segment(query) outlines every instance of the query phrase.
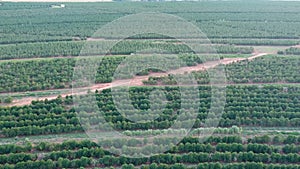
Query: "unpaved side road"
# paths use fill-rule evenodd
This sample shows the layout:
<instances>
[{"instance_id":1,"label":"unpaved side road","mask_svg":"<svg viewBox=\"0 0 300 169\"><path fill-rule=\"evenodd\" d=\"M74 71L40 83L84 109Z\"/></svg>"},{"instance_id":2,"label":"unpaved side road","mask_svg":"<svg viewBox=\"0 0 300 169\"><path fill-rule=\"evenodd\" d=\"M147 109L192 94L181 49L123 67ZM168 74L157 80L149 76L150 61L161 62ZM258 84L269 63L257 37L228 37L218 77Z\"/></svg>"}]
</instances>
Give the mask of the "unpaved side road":
<instances>
[{"instance_id":1,"label":"unpaved side road","mask_svg":"<svg viewBox=\"0 0 300 169\"><path fill-rule=\"evenodd\" d=\"M215 67L218 65L223 64L229 64L240 61L245 60L253 60L253 59L267 55L267 53L256 53L252 56L247 58L225 58L221 60L215 61L211 61L196 65L197 66L186 67L182 67L178 69L162 73L150 73L149 75L143 76L136 76L131 79L123 80L118 80L114 81L111 83L103 83L92 85L92 86L73 89L65 89L51 90L54 91L61 91L61 96L64 97L70 95L79 95L86 94L89 90L93 92L93 91L97 90L99 91L110 88L120 86L142 86L144 80L148 80L149 77L158 77L165 76L169 74L178 74L189 73L195 71L199 71L204 70ZM58 95L48 95L50 96L34 97L28 97L14 100L14 102L6 106L18 106L27 105L31 104L32 101L37 100L43 100L47 99L49 100L54 99L58 97Z\"/></svg>"}]
</instances>

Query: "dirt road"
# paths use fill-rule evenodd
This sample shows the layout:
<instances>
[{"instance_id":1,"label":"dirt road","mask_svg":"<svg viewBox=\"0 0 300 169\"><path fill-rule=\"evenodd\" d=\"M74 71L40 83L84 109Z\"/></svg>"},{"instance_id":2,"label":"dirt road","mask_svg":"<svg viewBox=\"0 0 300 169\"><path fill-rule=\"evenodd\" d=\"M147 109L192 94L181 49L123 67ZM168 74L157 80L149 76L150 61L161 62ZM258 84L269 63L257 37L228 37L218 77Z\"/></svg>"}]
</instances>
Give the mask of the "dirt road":
<instances>
[{"instance_id":1,"label":"dirt road","mask_svg":"<svg viewBox=\"0 0 300 169\"><path fill-rule=\"evenodd\" d=\"M204 70L215 67L218 65L223 64L230 64L234 62L245 60L247 59L250 60L267 55L267 53L256 53L251 56L252 57L244 58L225 58L221 60L215 61L211 61L196 65L197 66L186 67L182 67L178 69L162 73L150 73L149 75L143 76L135 76L134 78L125 80L118 80L114 81L111 83L103 83L97 84L87 87L71 89L59 89L56 91L60 91L63 93L59 94L63 97L64 97L68 95L77 95L86 94L89 90L93 92L93 91L97 90L99 91L113 87L122 86L142 86L144 80L148 80L150 76L154 77L158 77L165 76L169 74L178 74L189 73L195 71L199 71ZM37 100L43 100L47 99L49 100L57 98L58 95L48 95L50 96L36 97L28 97L14 100L14 102L6 106L19 106L31 104L32 101ZM53 90L51 91L55 91L57 90Z\"/></svg>"}]
</instances>

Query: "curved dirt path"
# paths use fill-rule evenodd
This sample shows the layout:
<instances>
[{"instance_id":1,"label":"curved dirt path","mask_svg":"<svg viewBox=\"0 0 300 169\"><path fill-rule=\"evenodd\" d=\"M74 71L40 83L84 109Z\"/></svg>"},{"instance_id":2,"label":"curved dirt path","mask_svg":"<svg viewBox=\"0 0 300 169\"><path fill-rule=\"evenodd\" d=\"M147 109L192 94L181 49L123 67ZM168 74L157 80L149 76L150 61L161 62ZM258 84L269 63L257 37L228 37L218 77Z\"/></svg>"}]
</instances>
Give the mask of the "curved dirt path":
<instances>
[{"instance_id":1,"label":"curved dirt path","mask_svg":"<svg viewBox=\"0 0 300 169\"><path fill-rule=\"evenodd\" d=\"M49 100L57 98L60 95L63 97L65 97L69 95L79 95L86 94L89 90L93 92L96 90L100 91L106 89L119 86L142 86L144 80L148 80L149 77L158 77L165 76L169 74L178 74L189 73L195 71L199 71L204 70L215 67L218 65L223 64L229 64L240 61L245 60L253 60L253 59L267 55L269 53L254 53L253 55L247 58L225 58L221 60L215 61L209 61L202 64L199 64L195 66L187 67L182 67L178 69L160 73L150 73L149 75L141 76L136 76L131 79L121 80L117 80L113 82L109 83L101 83L86 87L71 89L64 89L50 90L52 91L56 91L61 92L61 94L57 95L53 95L38 97L27 97L19 99L14 100L13 103L6 105L7 106L18 106L27 105L31 104L32 101L37 100L43 100L47 99ZM18 94L22 93L26 93L24 92L18 92Z\"/></svg>"}]
</instances>

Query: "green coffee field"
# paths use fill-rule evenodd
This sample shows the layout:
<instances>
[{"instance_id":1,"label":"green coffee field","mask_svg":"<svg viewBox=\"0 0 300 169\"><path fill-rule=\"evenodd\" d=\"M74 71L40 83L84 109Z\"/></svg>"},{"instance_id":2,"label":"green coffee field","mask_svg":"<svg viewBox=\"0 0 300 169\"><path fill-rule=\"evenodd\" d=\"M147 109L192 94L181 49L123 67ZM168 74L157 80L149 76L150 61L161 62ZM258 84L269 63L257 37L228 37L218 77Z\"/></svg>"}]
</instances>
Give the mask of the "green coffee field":
<instances>
[{"instance_id":1,"label":"green coffee field","mask_svg":"<svg viewBox=\"0 0 300 169\"><path fill-rule=\"evenodd\" d=\"M39 2L1 2L0 9L0 152L0 168L9 169L91 168L156 169L300 169L300 77L299 73L300 59L300 2L284 1L256 1L151 2L92 2L64 3L66 8L51 8L51 5L61 3ZM165 13L180 17L198 27L208 39L204 45L208 45L214 49L213 54L202 51L195 53L189 46L175 38L157 34L140 34L128 37L117 43L108 52L100 53L81 53L87 43L98 48L100 43L105 46L114 40L109 34L104 37L98 37L93 34L103 26L119 18L143 12ZM163 58L156 64L166 70L151 67L132 75L129 68L119 76L117 80L132 79L128 91L124 90L125 85L114 81L114 74L123 61L127 59L152 62L158 50ZM88 86L83 83L74 85L74 72L79 64L86 61L99 62L99 57L102 61L95 71L94 85ZM220 95L214 96L215 86L211 80L210 73L220 69L224 70L225 81ZM196 85L179 85L175 78L184 78L188 76L194 77ZM114 99L126 100L126 92L129 99L121 103L128 116L123 114ZM188 42L197 43L193 36L184 38ZM172 64L176 58L182 59L181 64ZM149 120L134 121L129 118L144 119L145 115ZM78 74L80 78L89 78L84 74ZM153 97L154 90L162 92ZM131 63L133 67L144 62ZM145 49L158 49L154 53ZM101 139L92 138L101 134ZM184 128L190 124L190 131ZM182 90L186 93L183 101ZM170 74L178 69L177 74ZM211 134L203 135L209 130ZM165 104L162 109L159 103ZM119 138L115 131L122 135ZM160 109L151 111L153 107ZM193 117L192 109L196 110Z\"/></svg>"}]
</instances>

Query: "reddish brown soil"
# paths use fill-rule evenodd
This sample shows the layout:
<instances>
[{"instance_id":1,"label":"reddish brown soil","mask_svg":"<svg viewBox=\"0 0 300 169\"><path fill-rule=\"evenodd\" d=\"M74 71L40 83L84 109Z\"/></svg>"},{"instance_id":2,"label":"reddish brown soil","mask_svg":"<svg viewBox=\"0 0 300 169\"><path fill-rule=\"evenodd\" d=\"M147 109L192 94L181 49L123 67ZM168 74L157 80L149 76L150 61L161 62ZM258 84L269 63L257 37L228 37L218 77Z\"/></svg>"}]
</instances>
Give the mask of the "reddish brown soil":
<instances>
[{"instance_id":1,"label":"reddish brown soil","mask_svg":"<svg viewBox=\"0 0 300 169\"><path fill-rule=\"evenodd\" d=\"M60 95L64 97L68 95L78 95L85 94L90 90L92 91L99 90L99 91L113 87L120 86L139 86L143 85L143 81L148 79L150 76L154 77L158 77L165 76L169 74L178 74L189 73L189 72L205 70L211 68L212 68L220 64L230 64L234 62L240 61L248 59L248 60L252 60L258 57L260 57L268 54L266 53L256 53L252 56L247 58L225 58L221 60L215 61L211 61L196 65L197 66L186 67L182 67L178 69L162 73L150 73L149 75L143 76L136 76L131 79L125 80L118 80L114 81L111 83L103 83L97 84L87 87L80 88L76 88L72 90L60 90L62 91L66 91ZM18 106L27 105L31 103L32 101L37 100L43 100L47 99L49 100L57 98L58 95L50 95L52 96L36 97L28 97L16 100L13 101L13 103L8 105L9 106Z\"/></svg>"}]
</instances>

